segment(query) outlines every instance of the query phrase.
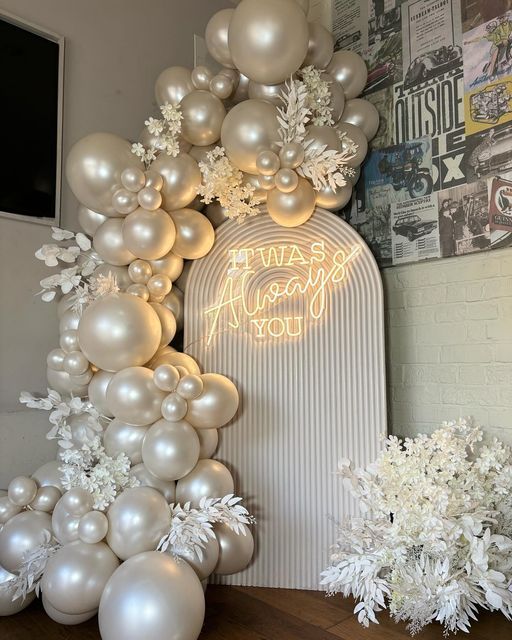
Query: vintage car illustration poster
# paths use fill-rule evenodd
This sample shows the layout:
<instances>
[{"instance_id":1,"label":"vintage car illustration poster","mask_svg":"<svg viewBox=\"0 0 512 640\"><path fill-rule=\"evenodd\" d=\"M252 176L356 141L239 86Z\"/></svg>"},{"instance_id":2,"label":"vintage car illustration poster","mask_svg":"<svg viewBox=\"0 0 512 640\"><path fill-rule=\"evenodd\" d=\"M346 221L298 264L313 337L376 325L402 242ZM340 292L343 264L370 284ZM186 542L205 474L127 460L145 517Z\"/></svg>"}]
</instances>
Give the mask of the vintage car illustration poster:
<instances>
[{"instance_id":1,"label":"vintage car illustration poster","mask_svg":"<svg viewBox=\"0 0 512 640\"><path fill-rule=\"evenodd\" d=\"M438 193L439 217L439 227L441 256L446 257L454 255L460 255L490 248L490 230L488 216L488 196L487 183L484 179L470 184L457 187Z\"/></svg>"},{"instance_id":2,"label":"vintage car illustration poster","mask_svg":"<svg viewBox=\"0 0 512 640\"><path fill-rule=\"evenodd\" d=\"M372 151L363 168L363 176L365 188L365 208L374 208L392 203L426 196L433 192L433 182L431 172L431 146L430 139L425 138Z\"/></svg>"},{"instance_id":3,"label":"vintage car illustration poster","mask_svg":"<svg viewBox=\"0 0 512 640\"><path fill-rule=\"evenodd\" d=\"M444 73L461 65L461 50L460 45L461 35L460 6L458 0L409 0L402 7L403 57L404 84L406 88L414 86Z\"/></svg>"},{"instance_id":4,"label":"vintage car illustration poster","mask_svg":"<svg viewBox=\"0 0 512 640\"><path fill-rule=\"evenodd\" d=\"M482 132L466 137L466 148L463 163L468 183L485 176L502 175L512 170L512 127L508 124L492 127Z\"/></svg>"},{"instance_id":5,"label":"vintage car illustration poster","mask_svg":"<svg viewBox=\"0 0 512 640\"><path fill-rule=\"evenodd\" d=\"M401 81L403 73L402 68L402 37L400 32L393 33L388 36L376 34L374 42L369 46L368 50L363 53L368 67L368 77L366 86L364 91L365 95L370 94L375 91L389 87L398 82Z\"/></svg>"},{"instance_id":6,"label":"vintage car illustration poster","mask_svg":"<svg viewBox=\"0 0 512 640\"><path fill-rule=\"evenodd\" d=\"M437 199L434 194L414 200L391 204L392 242L392 256L393 264L401 264L407 262L439 257L439 242L437 204Z\"/></svg>"},{"instance_id":7,"label":"vintage car illustration poster","mask_svg":"<svg viewBox=\"0 0 512 640\"><path fill-rule=\"evenodd\" d=\"M345 49L349 49L359 53L368 46L368 23L367 8L364 3L357 0L332 0L332 29L335 39L335 50Z\"/></svg>"},{"instance_id":8,"label":"vintage car illustration poster","mask_svg":"<svg viewBox=\"0 0 512 640\"><path fill-rule=\"evenodd\" d=\"M470 135L497 125L512 121L512 82L509 80L504 80L493 84L485 86L465 95L466 135Z\"/></svg>"},{"instance_id":9,"label":"vintage car illustration poster","mask_svg":"<svg viewBox=\"0 0 512 640\"><path fill-rule=\"evenodd\" d=\"M469 93L477 88L508 76L512 74L512 51L511 47L512 31L512 12L507 13L473 29L464 34L463 45L463 58L465 91Z\"/></svg>"},{"instance_id":10,"label":"vintage car illustration poster","mask_svg":"<svg viewBox=\"0 0 512 640\"><path fill-rule=\"evenodd\" d=\"M491 231L505 231L512 232L512 181L504 179L500 177L495 177L490 181L489 198L489 220Z\"/></svg>"}]
</instances>

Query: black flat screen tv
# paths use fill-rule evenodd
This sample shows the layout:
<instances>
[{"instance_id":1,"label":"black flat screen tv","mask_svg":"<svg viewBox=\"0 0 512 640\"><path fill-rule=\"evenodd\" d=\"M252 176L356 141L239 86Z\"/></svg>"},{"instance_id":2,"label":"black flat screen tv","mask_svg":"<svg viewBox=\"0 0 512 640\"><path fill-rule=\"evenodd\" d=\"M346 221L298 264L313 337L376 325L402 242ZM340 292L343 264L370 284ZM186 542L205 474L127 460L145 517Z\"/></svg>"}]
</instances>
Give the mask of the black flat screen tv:
<instances>
[{"instance_id":1,"label":"black flat screen tv","mask_svg":"<svg viewBox=\"0 0 512 640\"><path fill-rule=\"evenodd\" d=\"M64 39L13 17L0 12L0 125L2 145L0 156L0 216L49 224L58 224L60 208L62 97Z\"/></svg>"}]
</instances>

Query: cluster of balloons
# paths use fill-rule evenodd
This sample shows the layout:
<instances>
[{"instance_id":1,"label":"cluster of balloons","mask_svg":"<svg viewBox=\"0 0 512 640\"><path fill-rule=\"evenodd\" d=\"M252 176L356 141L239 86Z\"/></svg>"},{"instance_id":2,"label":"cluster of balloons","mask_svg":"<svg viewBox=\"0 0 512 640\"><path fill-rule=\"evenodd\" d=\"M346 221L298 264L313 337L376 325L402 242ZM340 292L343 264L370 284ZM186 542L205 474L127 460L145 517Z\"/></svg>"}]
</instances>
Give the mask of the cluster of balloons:
<instances>
[{"instance_id":1,"label":"cluster of balloons","mask_svg":"<svg viewBox=\"0 0 512 640\"><path fill-rule=\"evenodd\" d=\"M333 210L347 203L369 142L378 128L378 117L373 105L357 97L366 83L366 69L361 57L349 51L334 52L333 36L321 25L307 22L308 0L241 0L236 8L220 11L211 18L206 30L206 45L218 69L169 67L156 80L157 103L180 108L179 154L171 154L158 133L158 123L144 131L139 142L150 147L155 158L140 160L130 142L110 133L95 133L82 138L71 148L66 165L67 180L80 205L77 220L93 241L90 253L98 265L91 277L115 277L116 288L102 292L79 313L71 294L63 296L58 305L60 341L47 357L48 385L65 396L87 397L101 417L101 439L107 456L127 455L137 485L114 496L105 513L94 508L93 496L83 488L63 489L58 461L49 462L29 477L16 477L0 500L0 616L18 612L32 601L35 593L14 600L14 578L20 571L27 553L36 552L52 535L61 545L48 560L41 582L43 607L51 618L63 624L78 624L98 613L103 640L167 639L196 640L205 615L202 582L213 573L230 574L244 569L253 557L254 543L250 530L242 524L244 536L217 522L201 556L183 551L181 559L155 550L172 525L169 503L189 503L197 509L204 498L218 498L234 492L234 480L226 465L212 458L218 445L218 429L233 420L240 402L236 386L225 376L203 372L192 358L168 345L183 325L183 297L190 261L206 256L215 242L215 228L226 219L218 202L205 207L197 195L203 179L199 164L215 146L222 145L228 158L250 183L274 220L285 227L305 223L317 205ZM315 67L330 87L330 126L307 125L303 142L280 143L278 108L290 78L297 78L304 67ZM347 163L356 173L345 188L316 190L299 170L304 160L306 146L351 153ZM71 446L79 449L91 439L89 413L70 414Z\"/></svg>"}]
</instances>

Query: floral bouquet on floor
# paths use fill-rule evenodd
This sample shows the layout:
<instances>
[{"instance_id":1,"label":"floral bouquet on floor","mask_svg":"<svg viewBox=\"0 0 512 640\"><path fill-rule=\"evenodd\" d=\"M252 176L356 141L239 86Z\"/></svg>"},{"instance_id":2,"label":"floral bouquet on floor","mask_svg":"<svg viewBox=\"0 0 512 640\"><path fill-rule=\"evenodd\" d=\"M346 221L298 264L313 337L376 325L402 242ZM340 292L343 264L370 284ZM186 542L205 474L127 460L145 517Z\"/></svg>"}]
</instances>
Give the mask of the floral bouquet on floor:
<instances>
[{"instance_id":1,"label":"floral bouquet on floor","mask_svg":"<svg viewBox=\"0 0 512 640\"><path fill-rule=\"evenodd\" d=\"M460 630L469 632L470 619L476 620L478 607L502 613L512 620L512 450L496 439L486 444L482 443L482 430L461 420L444 424L429 436L423 435L402 441L392 436L386 440L385 447L375 462L365 469L352 470L350 461L341 459L339 471L344 483L360 501L362 517L352 517L339 527L339 534L330 559L331 564L322 574L321 584L326 586L329 595L340 593L360 600L354 610L362 624L377 623L376 612L387 608L395 621L406 621L412 636L434 620L441 623L446 634Z\"/></svg>"}]
</instances>

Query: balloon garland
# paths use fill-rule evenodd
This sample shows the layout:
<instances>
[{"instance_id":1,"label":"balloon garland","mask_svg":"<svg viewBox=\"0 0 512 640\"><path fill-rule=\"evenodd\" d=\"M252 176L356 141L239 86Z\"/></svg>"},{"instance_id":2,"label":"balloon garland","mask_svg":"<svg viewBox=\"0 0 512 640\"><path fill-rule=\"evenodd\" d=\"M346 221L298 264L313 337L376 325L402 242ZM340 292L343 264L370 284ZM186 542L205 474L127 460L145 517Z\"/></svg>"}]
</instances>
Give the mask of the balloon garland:
<instances>
[{"instance_id":1,"label":"balloon garland","mask_svg":"<svg viewBox=\"0 0 512 640\"><path fill-rule=\"evenodd\" d=\"M38 594L49 617L63 624L78 624L98 613L103 640L198 638L205 608L202 584L212 574L234 574L247 566L253 556L252 518L234 494L234 480L228 468L213 458L218 442L218 429L233 420L239 405L238 389L226 376L202 372L193 358L168 346L183 325L183 298L188 262L206 256L215 242L214 228L225 220L268 213L277 224L291 228L307 221L317 206L336 210L348 202L368 145L379 124L373 105L359 97L368 76L362 58L349 51L334 51L332 34L319 24L307 22L308 0L242 0L235 9L223 9L211 18L206 29L206 44L219 69L169 67L155 81L160 117L149 117L139 140L133 144L110 133L94 133L78 141L69 152L66 169L68 183L80 203L78 218L84 234L53 228L54 244L44 245L35 255L49 266L66 267L41 281L43 301L58 300L60 344L47 355L48 396L40 398L22 392L21 403L49 412L50 437L59 440L58 459L39 468L31 477L16 477L0 501L0 616L23 610Z\"/></svg>"}]
</instances>

